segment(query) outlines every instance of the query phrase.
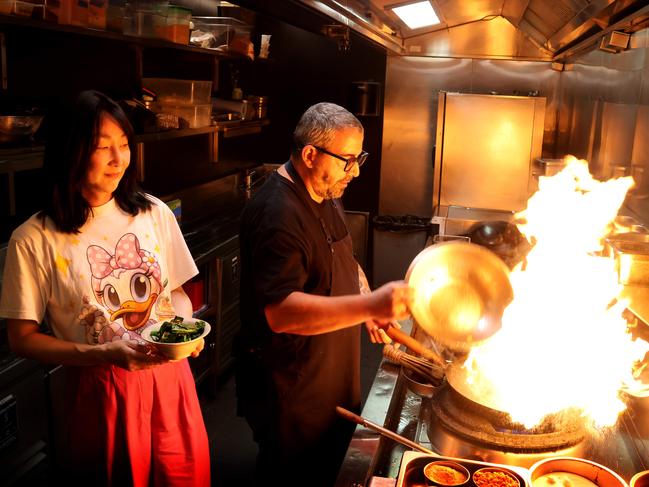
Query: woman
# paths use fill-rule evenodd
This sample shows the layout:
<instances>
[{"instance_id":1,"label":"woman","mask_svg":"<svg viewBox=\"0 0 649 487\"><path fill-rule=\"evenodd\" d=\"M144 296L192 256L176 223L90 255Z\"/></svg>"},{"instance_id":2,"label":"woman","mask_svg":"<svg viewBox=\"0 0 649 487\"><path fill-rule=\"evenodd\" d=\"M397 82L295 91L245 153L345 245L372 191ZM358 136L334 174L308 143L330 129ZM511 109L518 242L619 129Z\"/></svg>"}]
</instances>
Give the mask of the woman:
<instances>
[{"instance_id":1,"label":"woman","mask_svg":"<svg viewBox=\"0 0 649 487\"><path fill-rule=\"evenodd\" d=\"M208 442L195 387L187 360L172 362L159 356L139 339L139 332L148 324L175 316L192 316L191 302L180 286L198 272L171 211L161 201L142 192L137 185L135 167L130 161L134 150L133 129L119 105L97 91L85 91L78 98L68 121L56 124L57 136L46 145L44 166L52 188L43 210L18 227L11 236L6 259L0 315L8 319L8 340L15 354L44 362L68 366L67 412L70 454L64 470L89 484L185 486L210 485L210 472ZM45 318L53 336L43 333L38 325ZM197 356L203 348L202 339L192 355Z\"/></svg>"}]
</instances>

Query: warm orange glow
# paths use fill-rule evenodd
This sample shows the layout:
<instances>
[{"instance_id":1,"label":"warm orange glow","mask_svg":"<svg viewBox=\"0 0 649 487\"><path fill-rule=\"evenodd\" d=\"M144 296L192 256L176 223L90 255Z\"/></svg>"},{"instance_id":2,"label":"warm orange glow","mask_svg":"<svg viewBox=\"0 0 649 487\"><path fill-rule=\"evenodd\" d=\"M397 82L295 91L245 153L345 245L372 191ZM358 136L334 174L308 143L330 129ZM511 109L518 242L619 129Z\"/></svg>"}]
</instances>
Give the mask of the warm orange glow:
<instances>
[{"instance_id":1,"label":"warm orange glow","mask_svg":"<svg viewBox=\"0 0 649 487\"><path fill-rule=\"evenodd\" d=\"M592 178L586 162L571 157L565 169L552 177L540 177L538 191L529 199L527 209L517 215L520 230L533 245L523 269L519 266L510 274L515 298L504 314L502 329L490 339L472 350L465 364L469 371L468 377L478 397L487 394L516 420L529 428L540 422L544 416L571 407L580 408L588 421L595 426L613 425L625 406L619 397L620 386L631 381L632 363L643 358L648 344L642 340L632 341L622 314L626 304L617 300L621 289L612 258L599 256L603 237L608 233L627 192L634 182L628 177L600 182Z\"/></svg>"}]
</instances>

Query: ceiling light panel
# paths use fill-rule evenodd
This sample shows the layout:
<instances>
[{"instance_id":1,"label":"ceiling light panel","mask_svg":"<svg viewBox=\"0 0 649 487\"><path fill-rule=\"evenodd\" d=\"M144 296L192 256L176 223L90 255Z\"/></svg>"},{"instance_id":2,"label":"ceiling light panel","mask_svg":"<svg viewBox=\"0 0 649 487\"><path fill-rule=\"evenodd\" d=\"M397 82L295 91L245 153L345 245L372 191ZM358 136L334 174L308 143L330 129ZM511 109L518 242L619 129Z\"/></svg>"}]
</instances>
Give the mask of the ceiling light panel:
<instances>
[{"instance_id":1,"label":"ceiling light panel","mask_svg":"<svg viewBox=\"0 0 649 487\"><path fill-rule=\"evenodd\" d=\"M407 4L401 4L397 6L391 7L393 12L411 29L416 29L433 25L439 24L440 21L430 1L425 0Z\"/></svg>"}]
</instances>

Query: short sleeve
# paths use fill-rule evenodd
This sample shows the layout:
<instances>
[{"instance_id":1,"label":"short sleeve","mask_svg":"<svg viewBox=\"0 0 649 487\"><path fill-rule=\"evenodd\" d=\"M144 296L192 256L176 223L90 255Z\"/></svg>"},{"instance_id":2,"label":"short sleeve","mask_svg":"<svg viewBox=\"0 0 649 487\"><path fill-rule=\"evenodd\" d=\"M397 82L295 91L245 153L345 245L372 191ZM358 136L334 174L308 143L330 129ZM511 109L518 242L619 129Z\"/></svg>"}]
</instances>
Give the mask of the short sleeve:
<instances>
[{"instance_id":1,"label":"short sleeve","mask_svg":"<svg viewBox=\"0 0 649 487\"><path fill-rule=\"evenodd\" d=\"M281 301L294 291L304 291L307 275L308 250L302 239L294 232L271 224L254 232L252 237L253 241L252 249L253 259L252 267L253 281L258 302L264 307L269 304Z\"/></svg>"},{"instance_id":2,"label":"short sleeve","mask_svg":"<svg viewBox=\"0 0 649 487\"><path fill-rule=\"evenodd\" d=\"M158 213L163 221L161 222L164 233L161 240L165 246L164 252L166 257L166 264L168 269L169 287L170 290L175 290L198 273L198 269L188 248L174 215L164 203L156 201L159 210Z\"/></svg>"},{"instance_id":3,"label":"short sleeve","mask_svg":"<svg viewBox=\"0 0 649 487\"><path fill-rule=\"evenodd\" d=\"M51 283L49 277L43 270L42 261L27 245L12 238L8 245L2 285L2 295L0 301L0 316L11 319L33 320L40 324L44 316L49 298Z\"/></svg>"}]
</instances>

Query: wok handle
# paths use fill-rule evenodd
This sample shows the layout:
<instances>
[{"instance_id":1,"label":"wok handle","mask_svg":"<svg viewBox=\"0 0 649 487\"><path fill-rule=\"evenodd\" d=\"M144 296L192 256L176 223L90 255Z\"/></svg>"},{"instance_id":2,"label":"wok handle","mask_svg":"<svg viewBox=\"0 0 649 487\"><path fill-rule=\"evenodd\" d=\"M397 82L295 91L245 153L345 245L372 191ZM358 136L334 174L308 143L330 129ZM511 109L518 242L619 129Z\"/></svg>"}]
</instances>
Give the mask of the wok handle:
<instances>
[{"instance_id":1,"label":"wok handle","mask_svg":"<svg viewBox=\"0 0 649 487\"><path fill-rule=\"evenodd\" d=\"M378 425L344 408L337 406L336 409L337 413L342 417L350 421L374 430L378 432L382 435L390 438L404 445L427 454L435 455L435 453L428 449L400 435Z\"/></svg>"},{"instance_id":2,"label":"wok handle","mask_svg":"<svg viewBox=\"0 0 649 487\"><path fill-rule=\"evenodd\" d=\"M439 355L425 347L420 342L393 326L388 326L385 330L386 334L393 340L407 347L415 353L432 362L440 366L445 367L445 363Z\"/></svg>"}]
</instances>

